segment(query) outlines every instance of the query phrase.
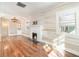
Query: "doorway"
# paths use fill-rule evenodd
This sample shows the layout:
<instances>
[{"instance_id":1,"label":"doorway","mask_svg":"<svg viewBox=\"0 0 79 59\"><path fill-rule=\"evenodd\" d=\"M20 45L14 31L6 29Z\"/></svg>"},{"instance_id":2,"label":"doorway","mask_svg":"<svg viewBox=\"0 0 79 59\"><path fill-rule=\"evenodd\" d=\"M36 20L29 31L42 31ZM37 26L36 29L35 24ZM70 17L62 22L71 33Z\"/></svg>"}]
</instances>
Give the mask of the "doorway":
<instances>
[{"instance_id":1,"label":"doorway","mask_svg":"<svg viewBox=\"0 0 79 59\"><path fill-rule=\"evenodd\" d=\"M3 37L6 36L4 37L8 36L8 26L9 24L7 18L1 17L0 22L1 20L1 27L0 25L1 29L1 37Z\"/></svg>"},{"instance_id":2,"label":"doorway","mask_svg":"<svg viewBox=\"0 0 79 59\"><path fill-rule=\"evenodd\" d=\"M2 39L8 36L8 28L9 22L8 24L8 19L4 17L0 17L0 56L3 56L4 54L4 39Z\"/></svg>"}]
</instances>

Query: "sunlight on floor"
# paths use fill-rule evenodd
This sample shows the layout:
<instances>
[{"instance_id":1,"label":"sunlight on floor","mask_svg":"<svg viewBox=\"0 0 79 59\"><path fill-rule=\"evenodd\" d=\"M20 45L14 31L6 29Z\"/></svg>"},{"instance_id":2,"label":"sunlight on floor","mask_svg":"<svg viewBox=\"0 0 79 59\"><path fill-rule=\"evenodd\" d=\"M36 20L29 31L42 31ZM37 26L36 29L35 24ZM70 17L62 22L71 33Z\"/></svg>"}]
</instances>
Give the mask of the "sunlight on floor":
<instances>
[{"instance_id":1,"label":"sunlight on floor","mask_svg":"<svg viewBox=\"0 0 79 59\"><path fill-rule=\"evenodd\" d=\"M7 44L5 47L4 45L4 50L8 49L9 47Z\"/></svg>"}]
</instances>

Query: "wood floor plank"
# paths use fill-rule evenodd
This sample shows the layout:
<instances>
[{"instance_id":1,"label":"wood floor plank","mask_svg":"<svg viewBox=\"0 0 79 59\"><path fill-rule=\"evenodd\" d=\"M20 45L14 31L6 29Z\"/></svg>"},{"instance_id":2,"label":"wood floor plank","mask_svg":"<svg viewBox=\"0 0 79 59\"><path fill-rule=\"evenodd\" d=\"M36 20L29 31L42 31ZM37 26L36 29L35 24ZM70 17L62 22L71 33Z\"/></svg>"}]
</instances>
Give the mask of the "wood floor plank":
<instances>
[{"instance_id":1,"label":"wood floor plank","mask_svg":"<svg viewBox=\"0 0 79 59\"><path fill-rule=\"evenodd\" d=\"M48 55L48 54L44 49L42 44L40 43L34 44L31 39L30 41L29 38L22 36L8 36L6 37L2 37L0 41L0 56L3 57L47 57ZM71 54L72 53L65 52L66 54L66 56L76 56ZM56 53L59 57L60 53L57 52Z\"/></svg>"},{"instance_id":2,"label":"wood floor plank","mask_svg":"<svg viewBox=\"0 0 79 59\"><path fill-rule=\"evenodd\" d=\"M28 51L26 52L26 50L24 50L23 46L20 44L23 43L20 41L21 43L19 43L19 40L18 41L16 40L16 42L14 42L15 46L18 48L18 50L20 50L21 53L23 55L26 52L27 54L26 55L29 56L30 54L28 53ZM17 42L17 43L16 42ZM27 49L28 49L28 48Z\"/></svg>"},{"instance_id":3,"label":"wood floor plank","mask_svg":"<svg viewBox=\"0 0 79 59\"><path fill-rule=\"evenodd\" d=\"M44 51L42 45L38 44L35 44L27 38L22 36L10 36L12 37L8 36L10 37L2 37L2 42L1 40L0 45L2 45L3 47L0 46L0 48L3 48L1 49L0 50L0 52L3 50L3 56L6 57L6 56L13 57L11 56L15 57L13 56L18 57L16 56L21 57L25 57L23 56L28 57L39 57L44 56L42 57L47 56L46 52ZM0 57L1 55L2 57L2 53L0 53ZM42 52L42 50L43 50L43 51Z\"/></svg>"}]
</instances>

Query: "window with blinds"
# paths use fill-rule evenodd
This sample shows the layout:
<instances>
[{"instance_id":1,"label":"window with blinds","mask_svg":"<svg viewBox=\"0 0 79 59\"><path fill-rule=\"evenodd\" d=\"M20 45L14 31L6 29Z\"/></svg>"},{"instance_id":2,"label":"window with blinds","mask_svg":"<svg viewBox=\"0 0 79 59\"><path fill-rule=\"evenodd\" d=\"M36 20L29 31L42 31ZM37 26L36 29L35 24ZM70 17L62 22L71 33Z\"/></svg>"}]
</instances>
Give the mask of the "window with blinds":
<instances>
[{"instance_id":1,"label":"window with blinds","mask_svg":"<svg viewBox=\"0 0 79 59\"><path fill-rule=\"evenodd\" d=\"M59 25L61 32L65 32L69 33L75 31L76 23L76 14L74 13L65 13L59 16Z\"/></svg>"}]
</instances>

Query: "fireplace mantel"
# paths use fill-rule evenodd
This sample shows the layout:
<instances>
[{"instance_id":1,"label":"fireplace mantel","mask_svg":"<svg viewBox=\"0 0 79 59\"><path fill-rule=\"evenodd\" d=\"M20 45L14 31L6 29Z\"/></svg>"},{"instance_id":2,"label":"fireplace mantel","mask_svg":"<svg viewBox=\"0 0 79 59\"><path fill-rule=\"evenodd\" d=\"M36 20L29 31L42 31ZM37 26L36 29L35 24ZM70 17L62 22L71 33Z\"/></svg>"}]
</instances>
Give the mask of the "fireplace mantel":
<instances>
[{"instance_id":1,"label":"fireplace mantel","mask_svg":"<svg viewBox=\"0 0 79 59\"><path fill-rule=\"evenodd\" d=\"M32 38L32 33L37 33L37 41L41 41L42 39L42 26L38 25L32 25L31 28L31 40Z\"/></svg>"}]
</instances>

